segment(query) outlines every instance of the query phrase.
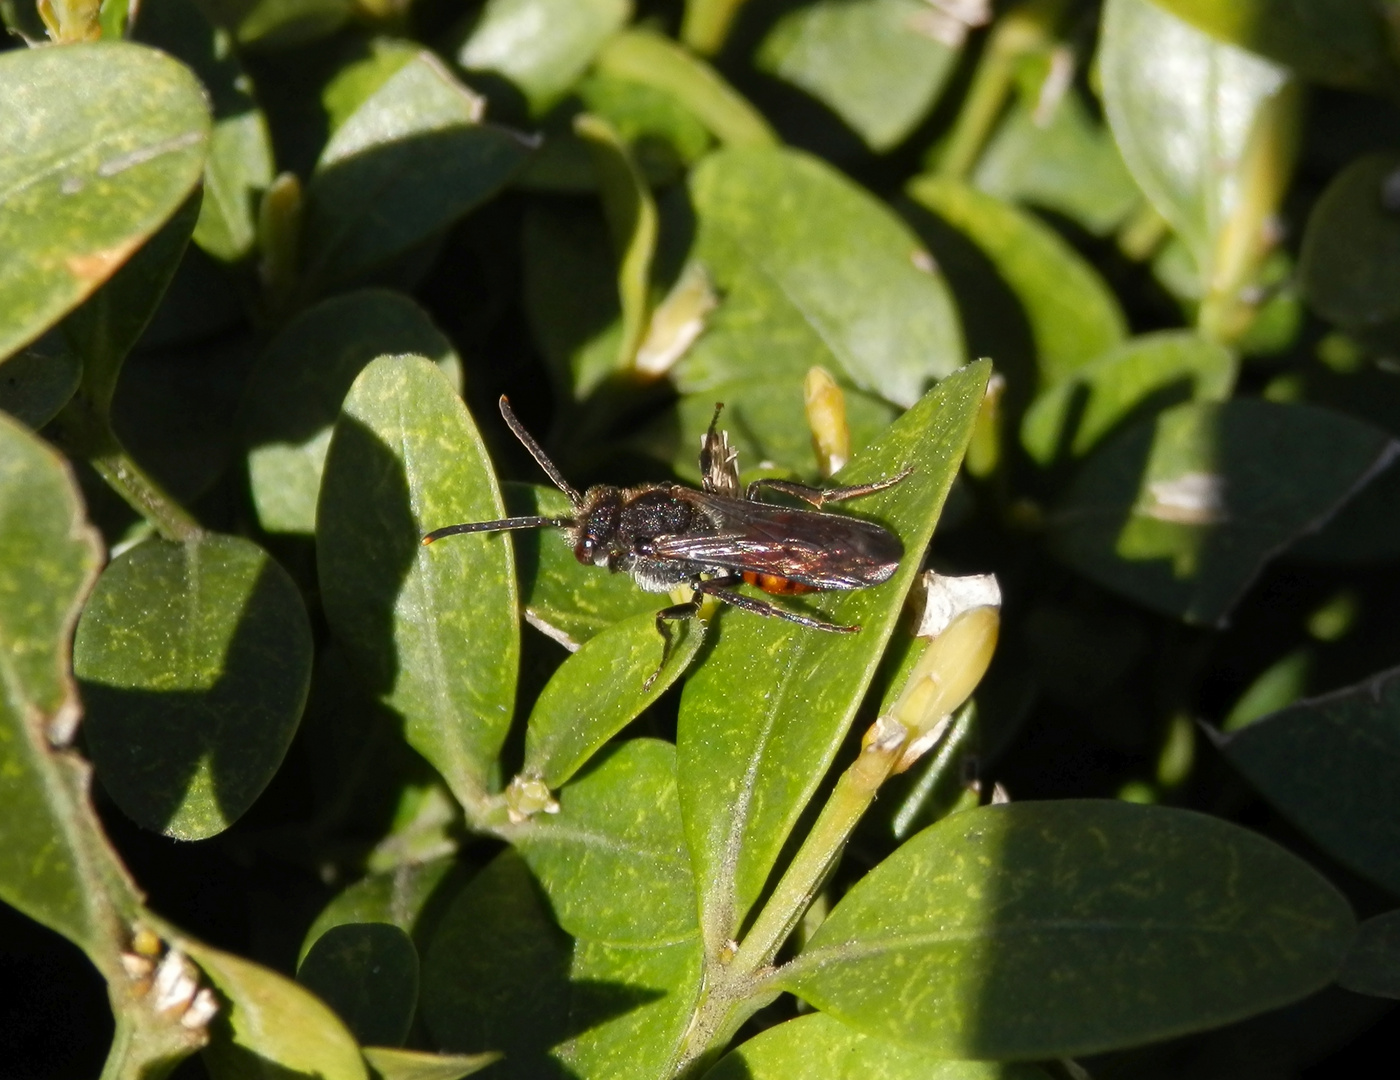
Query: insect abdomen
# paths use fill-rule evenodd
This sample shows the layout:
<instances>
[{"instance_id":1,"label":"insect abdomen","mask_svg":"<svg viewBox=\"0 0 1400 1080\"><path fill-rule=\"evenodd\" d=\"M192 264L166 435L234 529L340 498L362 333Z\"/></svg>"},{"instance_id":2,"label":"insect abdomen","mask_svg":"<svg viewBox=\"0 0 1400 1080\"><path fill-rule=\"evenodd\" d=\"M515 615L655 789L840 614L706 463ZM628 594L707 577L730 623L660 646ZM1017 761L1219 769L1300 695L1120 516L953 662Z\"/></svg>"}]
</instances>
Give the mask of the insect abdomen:
<instances>
[{"instance_id":1,"label":"insect abdomen","mask_svg":"<svg viewBox=\"0 0 1400 1080\"><path fill-rule=\"evenodd\" d=\"M742 576L745 582L758 588L767 593L777 595L792 595L820 591L815 587L776 575L745 571Z\"/></svg>"}]
</instances>

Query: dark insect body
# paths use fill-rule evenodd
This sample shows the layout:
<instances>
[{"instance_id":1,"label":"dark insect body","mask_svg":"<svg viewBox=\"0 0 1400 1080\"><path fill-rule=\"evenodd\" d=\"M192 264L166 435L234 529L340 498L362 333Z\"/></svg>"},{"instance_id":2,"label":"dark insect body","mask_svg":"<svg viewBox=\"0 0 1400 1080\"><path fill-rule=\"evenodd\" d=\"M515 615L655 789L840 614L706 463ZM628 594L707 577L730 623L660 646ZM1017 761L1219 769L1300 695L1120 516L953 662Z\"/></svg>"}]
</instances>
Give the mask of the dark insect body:
<instances>
[{"instance_id":1,"label":"dark insect body","mask_svg":"<svg viewBox=\"0 0 1400 1080\"><path fill-rule=\"evenodd\" d=\"M567 481L512 412L504 396L499 407L508 426L575 508L573 518L520 517L445 526L423 536L424 545L453 534L554 527L565 529L579 562L629 574L642 589L663 594L685 584L695 590L691 600L662 609L656 616L658 628L666 637L666 621L695 617L704 596L711 595L744 610L831 632L858 632L859 626L837 626L733 590L745 582L773 595L792 595L828 590L849 590L881 584L893 575L904 552L899 538L883 527L857 518L765 502L759 495L766 488L819 506L880 491L907 477L908 471L875 483L827 490L770 478L751 482L741 496L735 452L718 429L719 405L703 442L700 457L702 491L677 484L651 484L628 488L597 484L581 495Z\"/></svg>"}]
</instances>

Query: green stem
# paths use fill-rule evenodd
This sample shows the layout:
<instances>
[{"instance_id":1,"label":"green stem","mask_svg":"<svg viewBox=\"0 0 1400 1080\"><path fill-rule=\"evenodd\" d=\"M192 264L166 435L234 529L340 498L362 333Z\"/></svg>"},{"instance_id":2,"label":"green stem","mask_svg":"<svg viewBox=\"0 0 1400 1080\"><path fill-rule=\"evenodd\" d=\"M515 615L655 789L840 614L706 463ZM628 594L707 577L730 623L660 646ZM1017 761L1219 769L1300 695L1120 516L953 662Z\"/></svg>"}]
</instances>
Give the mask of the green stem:
<instances>
[{"instance_id":1,"label":"green stem","mask_svg":"<svg viewBox=\"0 0 1400 1080\"><path fill-rule=\"evenodd\" d=\"M702 56L712 56L718 53L723 46L733 21L746 0L687 0L680 36L683 43L692 50Z\"/></svg>"},{"instance_id":2,"label":"green stem","mask_svg":"<svg viewBox=\"0 0 1400 1080\"><path fill-rule=\"evenodd\" d=\"M204 530L193 517L131 458L113 433L106 417L95 408L88 396L80 391L61 412L52 425L52 432L63 448L73 456L86 459L110 487L149 522L164 539L182 542L204 536Z\"/></svg>"}]
</instances>

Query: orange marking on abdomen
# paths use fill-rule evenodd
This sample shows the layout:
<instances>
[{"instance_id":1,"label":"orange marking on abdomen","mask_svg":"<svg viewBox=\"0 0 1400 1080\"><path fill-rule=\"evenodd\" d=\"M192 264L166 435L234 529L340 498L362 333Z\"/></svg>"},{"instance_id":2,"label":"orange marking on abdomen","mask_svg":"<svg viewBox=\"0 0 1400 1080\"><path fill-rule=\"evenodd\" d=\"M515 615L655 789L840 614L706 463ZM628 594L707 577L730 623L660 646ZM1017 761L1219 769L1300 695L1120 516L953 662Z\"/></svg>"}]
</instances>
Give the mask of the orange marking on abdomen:
<instances>
[{"instance_id":1,"label":"orange marking on abdomen","mask_svg":"<svg viewBox=\"0 0 1400 1080\"><path fill-rule=\"evenodd\" d=\"M816 587L797 582L780 576L746 571L742 575L744 581L768 593L778 595L792 595L819 591Z\"/></svg>"}]
</instances>

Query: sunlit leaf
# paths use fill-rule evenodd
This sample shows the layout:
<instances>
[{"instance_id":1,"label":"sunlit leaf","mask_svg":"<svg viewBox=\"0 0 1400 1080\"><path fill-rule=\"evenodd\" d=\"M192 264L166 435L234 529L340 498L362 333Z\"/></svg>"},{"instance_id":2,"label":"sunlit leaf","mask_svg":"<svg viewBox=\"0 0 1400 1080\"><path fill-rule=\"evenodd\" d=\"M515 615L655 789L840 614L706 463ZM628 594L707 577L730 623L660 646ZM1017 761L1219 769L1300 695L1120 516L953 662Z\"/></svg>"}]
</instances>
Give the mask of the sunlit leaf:
<instances>
[{"instance_id":1,"label":"sunlit leaf","mask_svg":"<svg viewBox=\"0 0 1400 1080\"><path fill-rule=\"evenodd\" d=\"M702 928L708 950L715 952L735 934L749 906L758 895L795 822L836 753L895 626L904 594L912 583L966 445L990 369L980 362L949 376L838 473L835 482L849 484L889 477L911 467L911 475L890 489L849 505L848 511L889 526L904 542L905 558L897 574L884 586L845 593L821 593L807 609L836 624L862 626L858 634L825 633L776 619L762 619L742 611L720 612L711 631L716 644L684 688L677 739L681 806L700 896Z\"/></svg>"},{"instance_id":2,"label":"sunlit leaf","mask_svg":"<svg viewBox=\"0 0 1400 1080\"><path fill-rule=\"evenodd\" d=\"M147 829L188 840L216 835L246 812L274 775L296 730L309 687L312 653L311 630L301 598L287 574L256 545L237 537L206 535L183 543L151 539L115 560L103 573L80 621L75 639L74 670L82 685L87 743L103 786L127 815Z\"/></svg>"},{"instance_id":3,"label":"sunlit leaf","mask_svg":"<svg viewBox=\"0 0 1400 1080\"><path fill-rule=\"evenodd\" d=\"M934 379L947 375L963 363L961 333L949 294L921 242L882 205L818 160L787 150L723 150L706 158L690 175L690 193L697 219L697 238L691 254L709 273L722 300L701 337L675 368L674 377L682 392L709 392L713 386L740 378L794 376L800 379L814 363L847 376L855 385L903 406L912 405Z\"/></svg>"},{"instance_id":4,"label":"sunlit leaf","mask_svg":"<svg viewBox=\"0 0 1400 1080\"><path fill-rule=\"evenodd\" d=\"M446 376L425 358L381 358L364 367L347 396L328 451L317 518L318 571L326 617L369 688L403 717L407 740L442 773L460 800L481 795L512 715L519 648L515 579L509 541L505 535L452 537L425 549L420 542L425 532L449 524L502 518L504 510L489 459L474 424Z\"/></svg>"},{"instance_id":5,"label":"sunlit leaf","mask_svg":"<svg viewBox=\"0 0 1400 1080\"><path fill-rule=\"evenodd\" d=\"M269 532L311 533L314 529L316 506L331 430L350 385L367 363L380 356L421 355L432 359L460 391L461 363L452 347L422 309L406 296L383 289L366 289L343 294L312 307L287 324L270 343L252 371L246 387L240 427L248 453L249 484L260 524Z\"/></svg>"},{"instance_id":6,"label":"sunlit leaf","mask_svg":"<svg viewBox=\"0 0 1400 1080\"><path fill-rule=\"evenodd\" d=\"M211 122L202 88L189 70L163 53L129 43L92 43L49 49L13 49L0 54L0 91L6 106L0 113L0 141L7 149L0 161L0 250L7 252L0 269L0 357L7 356L42 332L104 282L184 201L201 176ZM122 87L120 96L92 92L92 87Z\"/></svg>"},{"instance_id":7,"label":"sunlit leaf","mask_svg":"<svg viewBox=\"0 0 1400 1080\"><path fill-rule=\"evenodd\" d=\"M561 927L576 937L618 945L667 944L696 936L695 892L676 795L674 746L658 740L638 739L626 741L562 790L558 814L536 815L514 838L515 845L542 884Z\"/></svg>"},{"instance_id":8,"label":"sunlit leaf","mask_svg":"<svg viewBox=\"0 0 1400 1080\"><path fill-rule=\"evenodd\" d=\"M1065 801L1003 805L955 814L919 834L856 885L835 908L780 981L808 1001L865 1033L925 1047L941 1056L1016 1059L1057 1057L1122 1047L1220 1025L1300 999L1332 981L1356 928L1348 903L1335 888L1300 859L1262 837L1224 821L1189 812L1112 801Z\"/></svg>"}]
</instances>

